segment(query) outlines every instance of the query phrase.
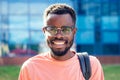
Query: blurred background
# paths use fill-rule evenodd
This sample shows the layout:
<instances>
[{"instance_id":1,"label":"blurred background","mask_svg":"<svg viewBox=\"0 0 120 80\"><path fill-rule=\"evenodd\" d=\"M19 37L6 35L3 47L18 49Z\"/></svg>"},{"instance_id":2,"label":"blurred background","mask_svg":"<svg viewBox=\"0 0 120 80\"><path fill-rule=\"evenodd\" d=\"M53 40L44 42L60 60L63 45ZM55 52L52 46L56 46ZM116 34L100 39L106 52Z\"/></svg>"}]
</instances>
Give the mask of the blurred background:
<instances>
[{"instance_id":1,"label":"blurred background","mask_svg":"<svg viewBox=\"0 0 120 80\"><path fill-rule=\"evenodd\" d=\"M91 55L95 56L99 59L102 64L105 76L105 80L116 80L120 79L120 0L0 0L0 80L17 80L22 63L29 58L33 56L49 50L49 49L46 44L44 35L42 31L43 21L43 13L45 9L46 8L50 5L54 3L65 3L70 5L75 9L77 16L77 21L76 26L78 30L76 36L72 49L76 50L78 52L87 52Z\"/></svg>"},{"instance_id":2,"label":"blurred background","mask_svg":"<svg viewBox=\"0 0 120 80\"><path fill-rule=\"evenodd\" d=\"M108 61L111 60L111 62L115 60L115 61L120 62L120 15L119 17L120 11L120 0L0 0L0 54L1 58L8 57L20 57L20 61L21 59L21 55L22 57L27 56L33 56L35 55L49 50L47 46L46 47L46 43L44 35L42 31L43 21L43 13L45 9L46 8L50 5L54 3L65 3L71 5L75 10L77 14L77 23L76 25L78 29L74 43L73 48L74 49L78 52L87 52L91 55L93 55L97 56L102 60L100 61L105 62L108 57ZM105 59L101 59L101 57L104 58ZM1 63L3 63L2 60Z\"/></svg>"}]
</instances>

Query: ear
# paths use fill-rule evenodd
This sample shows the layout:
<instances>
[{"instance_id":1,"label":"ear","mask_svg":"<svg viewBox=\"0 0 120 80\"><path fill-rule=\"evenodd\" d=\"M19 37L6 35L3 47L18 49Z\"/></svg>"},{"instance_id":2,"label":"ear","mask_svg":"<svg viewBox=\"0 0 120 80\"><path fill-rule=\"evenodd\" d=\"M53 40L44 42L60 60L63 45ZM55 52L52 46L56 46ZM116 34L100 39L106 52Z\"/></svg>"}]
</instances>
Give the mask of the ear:
<instances>
[{"instance_id":1,"label":"ear","mask_svg":"<svg viewBox=\"0 0 120 80\"><path fill-rule=\"evenodd\" d=\"M51 36L51 34L44 30L46 29L44 28L41 30L43 31L45 36Z\"/></svg>"},{"instance_id":2,"label":"ear","mask_svg":"<svg viewBox=\"0 0 120 80\"><path fill-rule=\"evenodd\" d=\"M45 29L43 27L42 31L45 33Z\"/></svg>"},{"instance_id":3,"label":"ear","mask_svg":"<svg viewBox=\"0 0 120 80\"><path fill-rule=\"evenodd\" d=\"M73 30L73 34L75 35L77 30L76 26Z\"/></svg>"}]
</instances>

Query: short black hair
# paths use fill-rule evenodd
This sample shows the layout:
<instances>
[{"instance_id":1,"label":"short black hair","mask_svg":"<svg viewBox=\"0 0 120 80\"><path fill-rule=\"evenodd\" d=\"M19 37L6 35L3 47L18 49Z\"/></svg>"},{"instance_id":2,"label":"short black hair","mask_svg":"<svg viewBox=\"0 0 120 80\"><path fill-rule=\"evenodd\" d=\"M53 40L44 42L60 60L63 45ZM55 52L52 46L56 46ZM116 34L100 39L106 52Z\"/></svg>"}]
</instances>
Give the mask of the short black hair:
<instances>
[{"instance_id":1,"label":"short black hair","mask_svg":"<svg viewBox=\"0 0 120 80\"><path fill-rule=\"evenodd\" d=\"M58 4L54 4L50 6L45 10L44 14L44 18L45 20L49 13L50 14L70 14L70 15L72 18L74 23L76 23L76 14L73 8L66 4L62 3L56 3Z\"/></svg>"}]
</instances>

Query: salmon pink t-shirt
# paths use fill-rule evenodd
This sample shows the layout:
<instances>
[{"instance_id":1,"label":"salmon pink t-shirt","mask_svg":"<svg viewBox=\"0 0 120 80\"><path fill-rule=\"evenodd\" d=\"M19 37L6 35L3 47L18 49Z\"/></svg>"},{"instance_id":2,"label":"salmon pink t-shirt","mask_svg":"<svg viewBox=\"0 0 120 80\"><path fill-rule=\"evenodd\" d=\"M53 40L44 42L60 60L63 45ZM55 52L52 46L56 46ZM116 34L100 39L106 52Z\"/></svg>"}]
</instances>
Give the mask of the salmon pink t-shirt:
<instances>
[{"instance_id":1,"label":"salmon pink t-shirt","mask_svg":"<svg viewBox=\"0 0 120 80\"><path fill-rule=\"evenodd\" d=\"M38 55L33 57L29 59L25 62L21 68L19 76L19 79L17 80L85 80L82 74L80 67L79 61L77 57L77 54L76 54L71 58L65 61L62 61L56 60L53 58L52 58L50 54L46 54L42 55L40 54ZM92 76L91 74L90 80L104 80L104 76L102 68L100 63L96 57L92 56L90 56L90 60L91 64Z\"/></svg>"}]
</instances>

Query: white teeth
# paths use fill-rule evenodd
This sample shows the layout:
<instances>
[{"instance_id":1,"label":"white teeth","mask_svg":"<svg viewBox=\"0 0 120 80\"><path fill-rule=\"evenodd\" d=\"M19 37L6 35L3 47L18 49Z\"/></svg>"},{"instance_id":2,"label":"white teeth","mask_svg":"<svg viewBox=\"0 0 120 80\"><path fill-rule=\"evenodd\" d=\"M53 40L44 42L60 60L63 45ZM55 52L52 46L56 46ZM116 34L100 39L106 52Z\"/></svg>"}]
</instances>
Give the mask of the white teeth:
<instances>
[{"instance_id":1,"label":"white teeth","mask_svg":"<svg viewBox=\"0 0 120 80\"><path fill-rule=\"evenodd\" d=\"M54 44L60 45L65 43L65 41L54 41Z\"/></svg>"}]
</instances>

